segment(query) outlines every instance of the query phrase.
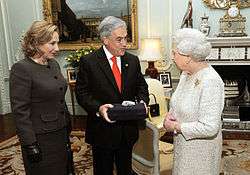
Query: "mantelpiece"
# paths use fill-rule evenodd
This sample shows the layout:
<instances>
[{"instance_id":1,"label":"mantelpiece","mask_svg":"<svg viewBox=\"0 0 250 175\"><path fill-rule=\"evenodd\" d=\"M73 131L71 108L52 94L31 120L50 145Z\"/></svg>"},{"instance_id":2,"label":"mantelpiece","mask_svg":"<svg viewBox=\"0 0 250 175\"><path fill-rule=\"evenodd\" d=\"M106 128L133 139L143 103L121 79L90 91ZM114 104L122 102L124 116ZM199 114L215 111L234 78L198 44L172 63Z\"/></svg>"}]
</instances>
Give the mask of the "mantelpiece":
<instances>
[{"instance_id":1,"label":"mantelpiece","mask_svg":"<svg viewBox=\"0 0 250 175\"><path fill-rule=\"evenodd\" d=\"M212 46L215 47L232 46L249 46L250 48L250 37L218 37L214 38L207 38L208 41L211 42Z\"/></svg>"},{"instance_id":2,"label":"mantelpiece","mask_svg":"<svg viewBox=\"0 0 250 175\"><path fill-rule=\"evenodd\" d=\"M225 105L222 116L223 122L223 126L224 130L232 129L232 128L243 131L244 130L249 130L250 126L250 118L244 114L248 114L250 109L250 105L245 105L248 98L245 98L246 94L249 94L249 89L247 85L250 84L250 76L249 72L250 64L250 37L219 37L217 38L208 38L208 40L212 45L212 49L211 53L207 58L208 61L219 74L224 81L226 89L224 93L230 95L230 91L228 87L231 87L232 83L235 83L238 95L234 97L230 96L225 96Z\"/></svg>"},{"instance_id":3,"label":"mantelpiece","mask_svg":"<svg viewBox=\"0 0 250 175\"><path fill-rule=\"evenodd\" d=\"M207 59L211 64L216 65L250 65L250 37L219 37L215 38L208 38L208 40L212 45L212 49L211 53L207 58Z\"/></svg>"}]
</instances>

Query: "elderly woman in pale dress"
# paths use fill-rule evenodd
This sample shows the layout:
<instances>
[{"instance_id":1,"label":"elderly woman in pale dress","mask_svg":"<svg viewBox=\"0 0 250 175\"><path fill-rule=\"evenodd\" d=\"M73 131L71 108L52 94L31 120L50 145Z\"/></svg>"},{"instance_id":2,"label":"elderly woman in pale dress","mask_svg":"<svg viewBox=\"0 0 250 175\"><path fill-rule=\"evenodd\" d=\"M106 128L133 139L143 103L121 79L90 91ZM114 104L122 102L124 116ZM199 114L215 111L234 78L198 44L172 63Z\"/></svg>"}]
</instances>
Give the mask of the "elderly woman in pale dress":
<instances>
[{"instance_id":1,"label":"elderly woman in pale dress","mask_svg":"<svg viewBox=\"0 0 250 175\"><path fill-rule=\"evenodd\" d=\"M219 174L220 166L222 143L221 122L221 116L224 105L224 84L221 78L215 70L211 66L206 63L205 58L209 55L211 48L211 44L207 42L204 34L195 29L184 28L177 31L173 40L173 59L178 68L182 71L179 83L170 101L170 109L166 116L164 123L165 130L174 132L174 165L172 174L177 175L215 175Z\"/></svg>"}]
</instances>

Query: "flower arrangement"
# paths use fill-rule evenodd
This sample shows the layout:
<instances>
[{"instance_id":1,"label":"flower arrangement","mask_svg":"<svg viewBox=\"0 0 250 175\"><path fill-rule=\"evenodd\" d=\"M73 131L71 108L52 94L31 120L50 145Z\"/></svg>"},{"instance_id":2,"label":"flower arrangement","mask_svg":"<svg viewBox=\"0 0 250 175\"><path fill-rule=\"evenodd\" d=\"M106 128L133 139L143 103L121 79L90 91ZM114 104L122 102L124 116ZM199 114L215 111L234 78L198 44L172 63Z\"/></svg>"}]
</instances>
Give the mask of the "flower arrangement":
<instances>
[{"instance_id":1,"label":"flower arrangement","mask_svg":"<svg viewBox=\"0 0 250 175\"><path fill-rule=\"evenodd\" d=\"M84 47L86 48L82 48L70 53L65 59L67 63L65 66L66 67L71 67L75 68L79 66L80 59L85 55L86 55L94 51L96 49L92 47Z\"/></svg>"}]
</instances>

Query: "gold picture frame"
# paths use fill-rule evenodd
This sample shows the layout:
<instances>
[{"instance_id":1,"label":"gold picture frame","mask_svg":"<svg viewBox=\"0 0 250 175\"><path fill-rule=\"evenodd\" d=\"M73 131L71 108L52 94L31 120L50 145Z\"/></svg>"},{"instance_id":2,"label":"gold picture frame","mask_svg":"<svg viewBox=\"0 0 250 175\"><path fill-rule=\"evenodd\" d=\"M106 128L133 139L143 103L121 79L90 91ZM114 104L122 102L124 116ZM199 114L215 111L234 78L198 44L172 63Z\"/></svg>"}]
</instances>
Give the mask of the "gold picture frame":
<instances>
[{"instance_id":1,"label":"gold picture frame","mask_svg":"<svg viewBox=\"0 0 250 175\"><path fill-rule=\"evenodd\" d=\"M101 46L101 43L98 36L97 27L103 18L102 16L82 16L78 19L76 14L80 13L79 11L75 14L66 2L66 0L43 0L43 11L44 19L58 26L59 30L60 41L59 46L61 50L74 50L91 46L92 47L97 48ZM123 4L122 8L126 7L124 5L126 2L127 8L123 11L121 11L120 15L114 15L118 13L114 8L107 6L108 11L105 16L113 15L121 18L127 23L128 29L128 49L138 49L138 33L137 10L137 0L120 0ZM84 0L83 2L90 1L86 3L94 3L96 0ZM113 2L108 5L117 4L117 0L108 0ZM95 10L102 6L100 3L96 3L99 5ZM79 5L78 7L83 5Z\"/></svg>"},{"instance_id":2,"label":"gold picture frame","mask_svg":"<svg viewBox=\"0 0 250 175\"><path fill-rule=\"evenodd\" d=\"M245 8L250 7L250 0L203 0L204 3L208 6L212 8L223 9L227 9L229 8L231 3L237 3L239 8Z\"/></svg>"},{"instance_id":3,"label":"gold picture frame","mask_svg":"<svg viewBox=\"0 0 250 175\"><path fill-rule=\"evenodd\" d=\"M67 70L67 77L68 83L76 83L77 76L77 72L76 69L72 69L74 68L70 69L72 68L68 69Z\"/></svg>"}]
</instances>

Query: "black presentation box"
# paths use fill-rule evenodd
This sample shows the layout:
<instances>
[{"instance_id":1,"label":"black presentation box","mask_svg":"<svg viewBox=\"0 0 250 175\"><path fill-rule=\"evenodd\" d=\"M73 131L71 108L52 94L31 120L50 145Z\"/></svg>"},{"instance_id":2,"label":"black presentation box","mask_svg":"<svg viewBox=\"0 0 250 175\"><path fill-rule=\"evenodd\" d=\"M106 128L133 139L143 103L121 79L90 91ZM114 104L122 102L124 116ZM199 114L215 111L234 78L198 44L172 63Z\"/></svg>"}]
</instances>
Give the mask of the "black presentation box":
<instances>
[{"instance_id":1,"label":"black presentation box","mask_svg":"<svg viewBox=\"0 0 250 175\"><path fill-rule=\"evenodd\" d=\"M113 121L123 121L134 120L138 120L145 119L146 117L146 109L144 104L143 103L139 103L131 106L124 106L120 104L113 104L114 106L113 108L109 108L107 112L108 114L109 119Z\"/></svg>"}]
</instances>

